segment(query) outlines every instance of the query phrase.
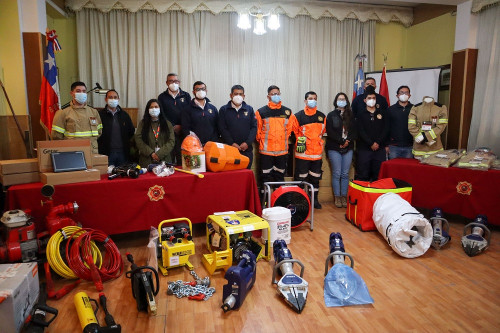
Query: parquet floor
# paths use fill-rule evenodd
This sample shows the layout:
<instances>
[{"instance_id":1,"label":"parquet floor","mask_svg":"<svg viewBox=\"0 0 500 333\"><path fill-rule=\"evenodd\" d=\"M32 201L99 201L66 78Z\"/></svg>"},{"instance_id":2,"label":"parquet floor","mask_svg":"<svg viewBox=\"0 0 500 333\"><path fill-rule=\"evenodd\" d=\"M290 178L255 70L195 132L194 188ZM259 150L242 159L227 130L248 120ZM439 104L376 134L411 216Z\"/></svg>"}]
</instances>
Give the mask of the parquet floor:
<instances>
[{"instance_id":1,"label":"parquet floor","mask_svg":"<svg viewBox=\"0 0 500 333\"><path fill-rule=\"evenodd\" d=\"M335 208L332 203L323 203L323 210L315 210L315 227L312 233L306 224L293 231L290 249L294 257L299 259L306 265L304 278L309 282L309 292L305 309L301 314L297 314L278 297L271 280L273 262L259 261L257 265L257 281L239 310L224 314L220 307L222 303L222 287L226 281L221 270L212 276L212 284L216 289L216 294L207 301L194 301L166 295L167 281L180 279L191 281L191 277L186 268L171 269L169 277L160 277L161 288L157 299L159 306L157 317L151 317L144 313L138 313L131 292L130 281L123 276L114 281L105 283L105 292L108 297L108 309L125 332L372 332L500 332L500 231L493 230L491 246L487 251L478 256L470 258L462 251L460 240L466 220L459 217L450 222L452 240L449 246L439 251L430 248L423 256L413 259L402 258L393 251L378 232L362 232L345 221L343 216L344 210ZM328 254L328 236L333 231L342 233L346 249L355 259L355 269L365 281L375 302L371 305L331 308L325 307L323 297L324 260ZM77 290L59 300L48 303L59 309L59 315L49 328L48 332L77 332L81 330L73 302L73 297ZM137 233L114 237L125 261L125 253L130 250L138 264L145 264L148 233ZM196 255L190 258L199 276L205 276L206 272L201 262L201 256L206 250L204 225L200 224L195 226ZM77 291L86 291L90 297L98 298L94 285L87 282L81 284ZM97 318L104 324L102 311Z\"/></svg>"}]
</instances>

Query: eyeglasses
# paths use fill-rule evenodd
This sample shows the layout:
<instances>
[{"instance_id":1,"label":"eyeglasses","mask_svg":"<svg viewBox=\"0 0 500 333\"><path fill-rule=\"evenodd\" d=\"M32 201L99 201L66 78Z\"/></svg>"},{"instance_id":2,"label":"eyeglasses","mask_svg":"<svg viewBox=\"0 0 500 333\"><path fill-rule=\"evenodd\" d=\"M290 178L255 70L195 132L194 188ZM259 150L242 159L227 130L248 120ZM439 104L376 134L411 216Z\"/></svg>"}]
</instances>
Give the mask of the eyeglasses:
<instances>
[{"instance_id":1,"label":"eyeglasses","mask_svg":"<svg viewBox=\"0 0 500 333\"><path fill-rule=\"evenodd\" d=\"M206 88L196 88L194 89L196 92L201 91L206 91Z\"/></svg>"}]
</instances>

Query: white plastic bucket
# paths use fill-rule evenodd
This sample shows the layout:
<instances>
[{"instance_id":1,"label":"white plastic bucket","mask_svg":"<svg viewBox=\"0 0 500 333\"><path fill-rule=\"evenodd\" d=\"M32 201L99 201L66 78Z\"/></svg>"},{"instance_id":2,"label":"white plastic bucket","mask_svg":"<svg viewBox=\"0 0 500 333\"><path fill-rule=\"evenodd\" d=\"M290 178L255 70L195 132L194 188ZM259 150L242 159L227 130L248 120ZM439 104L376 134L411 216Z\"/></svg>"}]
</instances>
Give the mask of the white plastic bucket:
<instances>
[{"instance_id":1,"label":"white plastic bucket","mask_svg":"<svg viewBox=\"0 0 500 333\"><path fill-rule=\"evenodd\" d=\"M291 238L291 212L288 208L276 206L276 207L267 208L262 211L262 217L269 223L271 236L269 241L272 248L273 242L277 239L283 239L289 245ZM265 228L263 231L262 237L264 240L268 240L267 230Z\"/></svg>"}]
</instances>

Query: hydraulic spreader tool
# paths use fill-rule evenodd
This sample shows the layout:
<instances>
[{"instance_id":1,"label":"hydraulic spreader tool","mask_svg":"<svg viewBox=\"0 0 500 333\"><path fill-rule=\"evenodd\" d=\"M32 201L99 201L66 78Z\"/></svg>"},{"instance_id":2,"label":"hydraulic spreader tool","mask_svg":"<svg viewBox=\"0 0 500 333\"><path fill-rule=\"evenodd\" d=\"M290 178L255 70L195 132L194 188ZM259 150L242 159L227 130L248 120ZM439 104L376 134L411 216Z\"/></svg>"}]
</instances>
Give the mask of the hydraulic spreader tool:
<instances>
[{"instance_id":1,"label":"hydraulic spreader tool","mask_svg":"<svg viewBox=\"0 0 500 333\"><path fill-rule=\"evenodd\" d=\"M159 291L159 276L157 270L150 266L138 266L134 262L133 256L129 253L126 254L128 260L131 264L131 270L126 273L126 277L131 279L132 290L132 294L137 303L137 307L138 311L144 311L153 315L157 315L157 306L155 298ZM154 274L156 283L154 285L152 275Z\"/></svg>"},{"instance_id":2,"label":"hydraulic spreader tool","mask_svg":"<svg viewBox=\"0 0 500 333\"><path fill-rule=\"evenodd\" d=\"M462 246L466 254L471 257L479 254L486 250L489 246L491 238L491 231L487 227L488 221L486 215L477 215L475 219L472 223L467 224L464 228L463 236L461 242L462 242Z\"/></svg>"},{"instance_id":3,"label":"hydraulic spreader tool","mask_svg":"<svg viewBox=\"0 0 500 333\"><path fill-rule=\"evenodd\" d=\"M299 260L291 258L293 257L284 240L278 239L273 242L273 251L275 262L272 278L272 283L277 285L277 291L296 312L301 313L305 306L308 290L308 282L303 279L304 265ZM298 264L301 268L300 276L294 273L293 268L294 263ZM280 272L282 276L278 282L275 278Z\"/></svg>"},{"instance_id":4,"label":"hydraulic spreader tool","mask_svg":"<svg viewBox=\"0 0 500 333\"><path fill-rule=\"evenodd\" d=\"M99 307L96 300L92 299L84 292L79 292L74 297L74 302L83 333L121 333L121 325L117 324L112 316L107 309L107 300L103 292L99 294L99 302L105 314L105 318L106 326L100 326L96 316ZM93 308L92 303L94 303L95 309Z\"/></svg>"},{"instance_id":5,"label":"hydraulic spreader tool","mask_svg":"<svg viewBox=\"0 0 500 333\"><path fill-rule=\"evenodd\" d=\"M230 267L226 272L224 278L229 282L223 286L223 304L221 308L226 312L237 309L241 306L246 296L255 283L256 277L256 257L250 250L245 250L242 254L238 265Z\"/></svg>"},{"instance_id":6,"label":"hydraulic spreader tool","mask_svg":"<svg viewBox=\"0 0 500 333\"><path fill-rule=\"evenodd\" d=\"M444 217L442 209L438 208L434 208L431 215L430 220L433 230L433 239L431 245L434 249L438 250L449 242L452 239L449 235L449 225L448 221Z\"/></svg>"},{"instance_id":7,"label":"hydraulic spreader tool","mask_svg":"<svg viewBox=\"0 0 500 333\"><path fill-rule=\"evenodd\" d=\"M351 255L345 252L343 240L341 234L336 232L332 232L329 237L329 245L330 253L327 257L325 264L324 295L325 305L329 307L349 306L367 304L372 304L374 301L370 295L366 284L359 274L353 270L354 265L354 261ZM345 262L346 257L350 259L350 267ZM329 269L330 263L334 265Z\"/></svg>"},{"instance_id":8,"label":"hydraulic spreader tool","mask_svg":"<svg viewBox=\"0 0 500 333\"><path fill-rule=\"evenodd\" d=\"M341 264L345 264L345 257L348 257L350 260L350 267L353 268L354 266L354 261L351 255L345 252L343 241L340 233L331 233L330 236L329 246L330 248L330 253L326 259L325 264L325 276L327 275L329 267L329 261L334 265L341 263Z\"/></svg>"}]
</instances>

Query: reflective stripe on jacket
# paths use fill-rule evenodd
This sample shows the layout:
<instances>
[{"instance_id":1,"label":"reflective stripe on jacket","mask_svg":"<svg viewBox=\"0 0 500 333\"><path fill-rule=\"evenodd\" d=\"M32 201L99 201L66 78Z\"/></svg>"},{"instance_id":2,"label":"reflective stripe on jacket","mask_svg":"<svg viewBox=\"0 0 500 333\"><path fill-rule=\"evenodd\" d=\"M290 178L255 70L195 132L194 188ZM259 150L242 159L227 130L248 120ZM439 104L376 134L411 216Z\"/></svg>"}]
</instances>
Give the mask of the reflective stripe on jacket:
<instances>
[{"instance_id":1,"label":"reflective stripe on jacket","mask_svg":"<svg viewBox=\"0 0 500 333\"><path fill-rule=\"evenodd\" d=\"M290 109L284 106L279 109L272 109L267 106L265 106L254 112L257 120L257 134L256 138L259 144L259 152L262 154L276 156L284 155L288 153L288 140L292 130L290 118L295 116L293 116Z\"/></svg>"},{"instance_id":2,"label":"reflective stripe on jacket","mask_svg":"<svg viewBox=\"0 0 500 333\"><path fill-rule=\"evenodd\" d=\"M441 134L445 129L448 122L448 114L446 106L435 102L427 103L423 102L413 106L408 117L408 129L410 133L414 138L418 137L422 132L425 136L428 142L418 143L414 141L413 146L413 154L416 156L426 156L437 152L443 150L443 146L441 140ZM430 130L424 130L422 127L425 121L432 125ZM436 141L431 145L427 144L432 141Z\"/></svg>"},{"instance_id":3,"label":"reflective stripe on jacket","mask_svg":"<svg viewBox=\"0 0 500 333\"><path fill-rule=\"evenodd\" d=\"M324 143L322 137L326 130L326 117L321 111L317 111L312 115L307 115L303 109L294 115L296 116L292 120L292 130L297 138L302 136L306 136L306 151L303 153L299 153L295 151L295 157L300 159L311 160L321 160L324 146Z\"/></svg>"}]
</instances>

